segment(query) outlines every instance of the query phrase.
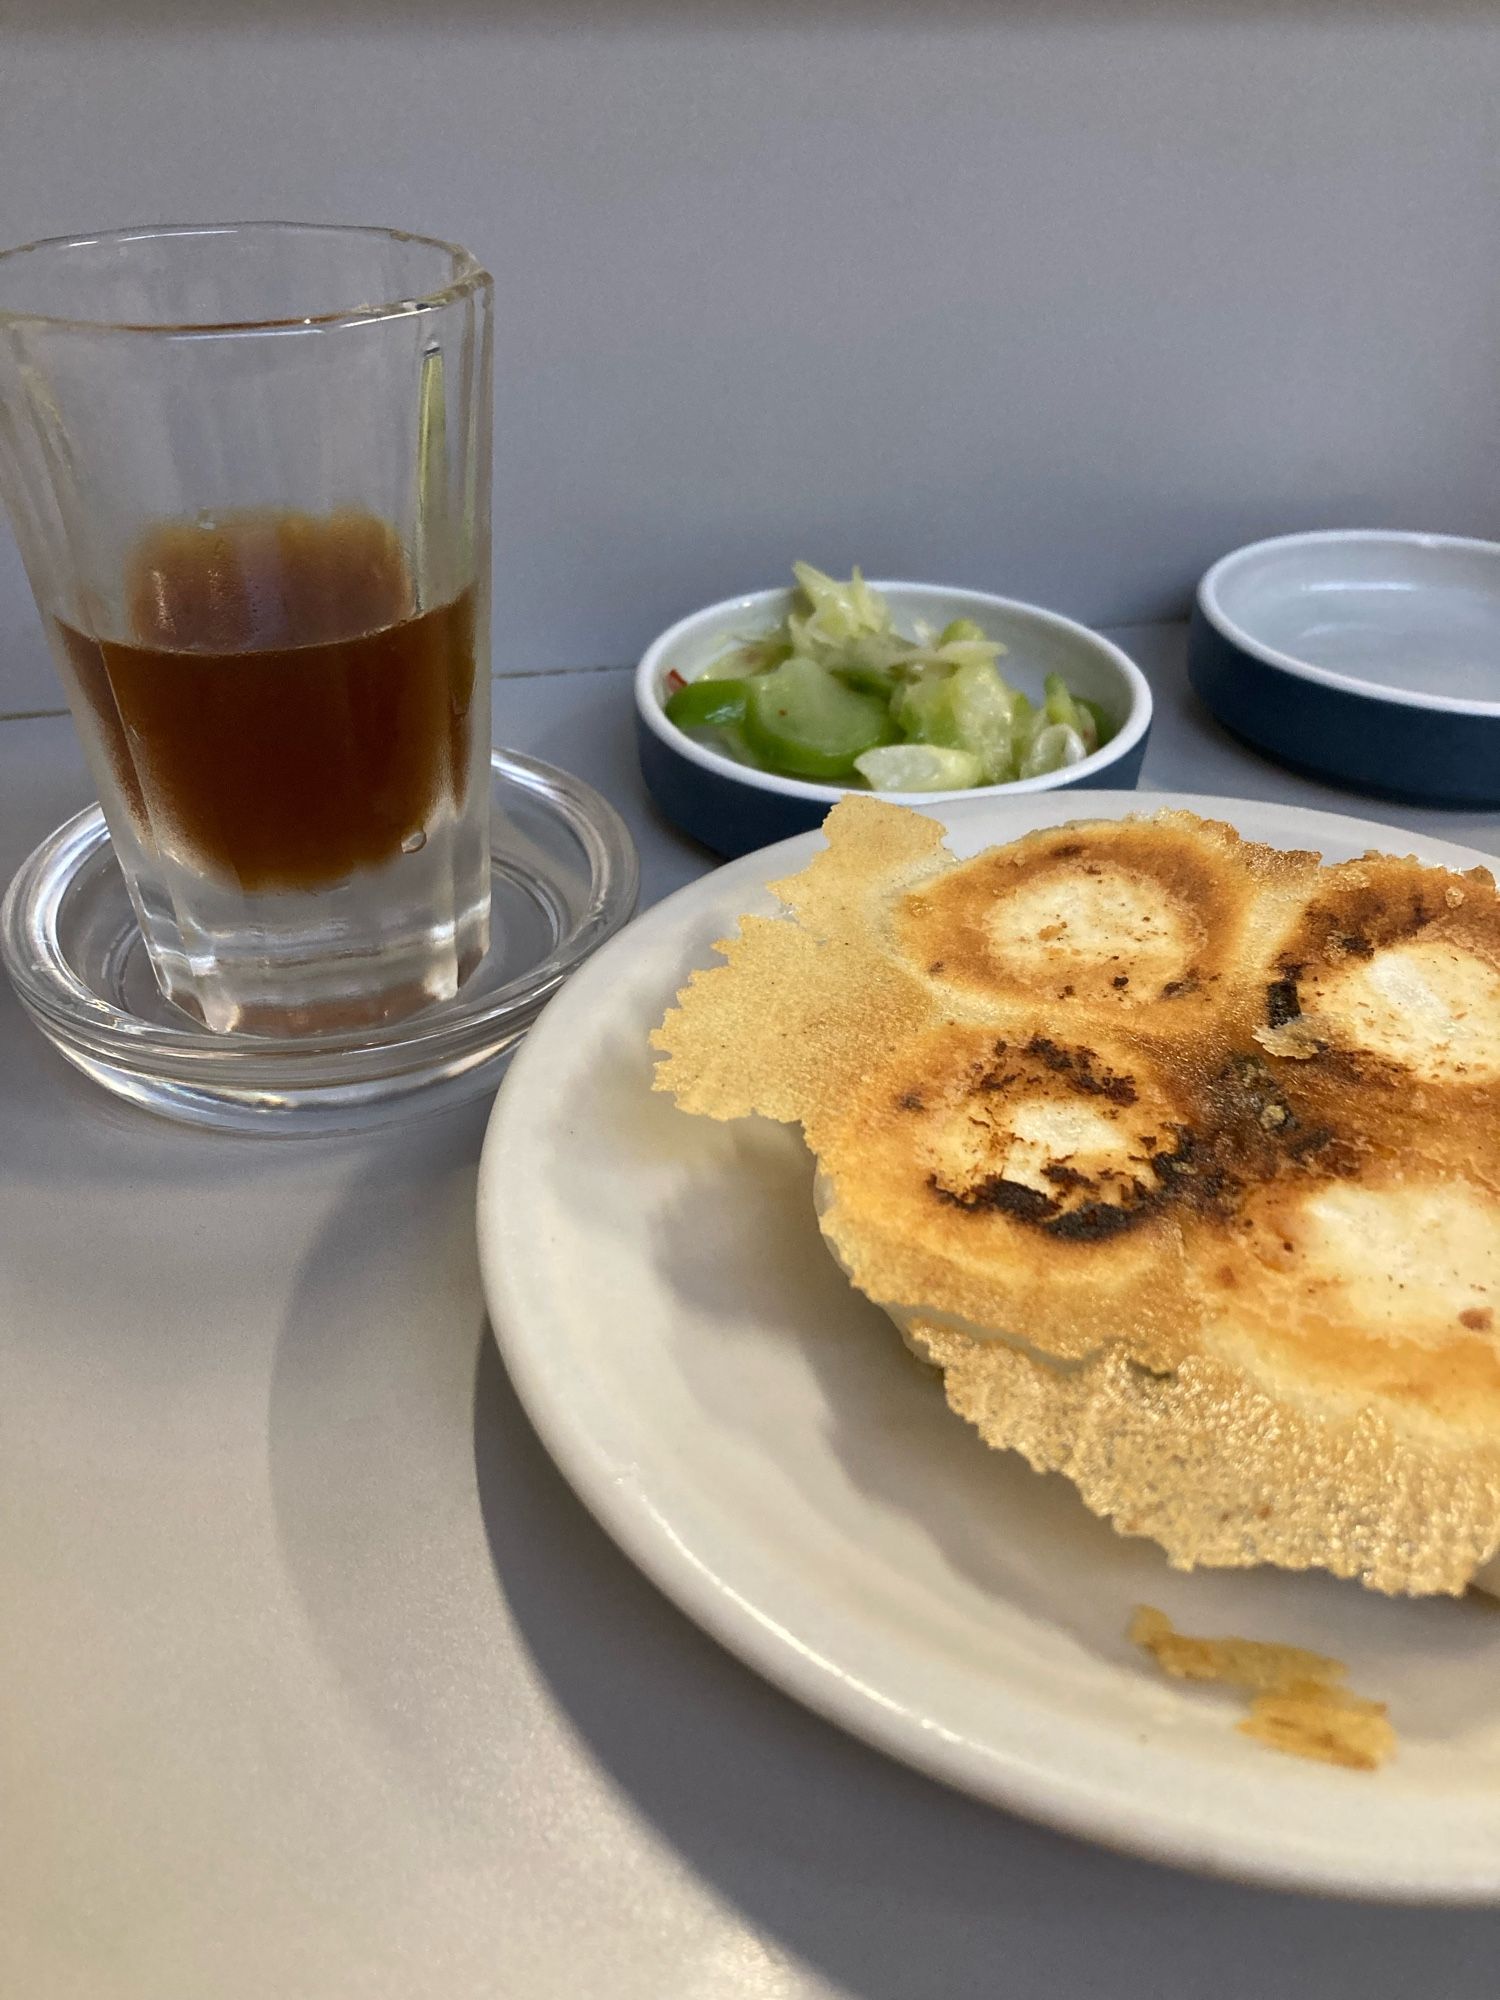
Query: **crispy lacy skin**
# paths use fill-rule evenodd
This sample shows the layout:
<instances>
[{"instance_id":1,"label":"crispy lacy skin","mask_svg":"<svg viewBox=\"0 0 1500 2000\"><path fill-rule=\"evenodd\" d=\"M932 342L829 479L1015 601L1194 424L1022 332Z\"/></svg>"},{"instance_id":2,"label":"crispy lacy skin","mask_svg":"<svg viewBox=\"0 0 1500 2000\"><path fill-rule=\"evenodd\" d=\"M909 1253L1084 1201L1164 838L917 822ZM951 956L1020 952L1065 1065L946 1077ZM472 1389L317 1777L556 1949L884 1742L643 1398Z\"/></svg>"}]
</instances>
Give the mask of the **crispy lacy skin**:
<instances>
[{"instance_id":1,"label":"crispy lacy skin","mask_svg":"<svg viewBox=\"0 0 1500 2000\"><path fill-rule=\"evenodd\" d=\"M1391 1594L1459 1593L1488 1558L1500 1529L1499 1475L1492 1450L1426 1452L1404 1441L1387 1419L1370 1409L1329 1415L1295 1382L1281 1398L1257 1387L1245 1371L1203 1353L1186 1357L1173 1370L1153 1371L1131 1360L1122 1343L1112 1342L1079 1366L1061 1367L1002 1341L979 1339L917 1317L906 1322L913 1346L943 1370L947 1401L993 1448L1018 1450L1035 1470L1063 1472L1093 1512L1124 1533L1157 1540L1174 1566L1324 1568Z\"/></svg>"},{"instance_id":2,"label":"crispy lacy skin","mask_svg":"<svg viewBox=\"0 0 1500 2000\"><path fill-rule=\"evenodd\" d=\"M1175 1564L1320 1566L1388 1592L1459 1592L1500 1544L1500 907L1492 880L1375 855L1340 866L1242 841L1229 827L1179 814L1051 829L955 864L934 821L875 800L849 798L828 816L828 846L800 876L775 886L789 918L746 920L719 968L697 973L653 1039L665 1055L655 1081L690 1112L799 1121L819 1164L824 1234L850 1275L944 1371L950 1403L991 1443L1070 1477L1094 1512L1163 1544Z\"/></svg>"},{"instance_id":3,"label":"crispy lacy skin","mask_svg":"<svg viewBox=\"0 0 1500 2000\"><path fill-rule=\"evenodd\" d=\"M1348 1671L1340 1661L1295 1647L1237 1638L1197 1638L1176 1632L1163 1612L1143 1604L1136 1611L1127 1636L1150 1653L1164 1672L1175 1678L1226 1685L1250 1692L1250 1715L1238 1725L1241 1732L1286 1753L1356 1769L1375 1770L1393 1754L1397 1741L1385 1705L1359 1697L1341 1685Z\"/></svg>"}]
</instances>

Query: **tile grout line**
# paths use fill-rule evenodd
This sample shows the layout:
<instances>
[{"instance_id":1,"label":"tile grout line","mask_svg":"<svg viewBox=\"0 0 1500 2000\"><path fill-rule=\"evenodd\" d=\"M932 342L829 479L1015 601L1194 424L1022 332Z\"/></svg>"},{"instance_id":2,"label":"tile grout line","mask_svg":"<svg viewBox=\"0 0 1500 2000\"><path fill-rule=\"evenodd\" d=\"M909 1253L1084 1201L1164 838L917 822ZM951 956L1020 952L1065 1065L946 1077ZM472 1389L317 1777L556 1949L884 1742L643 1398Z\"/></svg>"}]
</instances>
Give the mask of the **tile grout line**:
<instances>
[{"instance_id":1,"label":"tile grout line","mask_svg":"<svg viewBox=\"0 0 1500 2000\"><path fill-rule=\"evenodd\" d=\"M492 681L507 681L532 678L549 679L576 676L634 672L634 667L628 663L604 663L591 665L567 666L544 669L494 670L491 675Z\"/></svg>"}]
</instances>

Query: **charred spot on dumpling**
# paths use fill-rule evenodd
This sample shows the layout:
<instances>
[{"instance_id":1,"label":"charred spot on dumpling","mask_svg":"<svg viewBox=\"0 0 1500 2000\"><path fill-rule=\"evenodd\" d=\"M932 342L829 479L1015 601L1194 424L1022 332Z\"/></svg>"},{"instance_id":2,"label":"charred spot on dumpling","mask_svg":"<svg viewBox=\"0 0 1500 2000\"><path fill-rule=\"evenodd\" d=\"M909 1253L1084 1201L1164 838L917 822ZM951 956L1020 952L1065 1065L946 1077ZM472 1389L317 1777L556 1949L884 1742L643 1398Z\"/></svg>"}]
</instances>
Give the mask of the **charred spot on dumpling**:
<instances>
[{"instance_id":1,"label":"charred spot on dumpling","mask_svg":"<svg viewBox=\"0 0 1500 2000\"><path fill-rule=\"evenodd\" d=\"M1142 1073L1138 1059L1035 1032L1015 1041L996 1039L987 1060L973 1061L922 1138L927 1185L938 1202L972 1215L1002 1215L1064 1242L1097 1242L1137 1226L1162 1204L1173 1184L1173 1163L1190 1142L1175 1100L1163 1096L1156 1078Z\"/></svg>"},{"instance_id":2,"label":"charred spot on dumpling","mask_svg":"<svg viewBox=\"0 0 1500 2000\"><path fill-rule=\"evenodd\" d=\"M1235 1052L1194 1080L1166 1117L1160 1081L1153 1078L1146 1106L1134 1074L1113 1067L1095 1051L1036 1034L1016 1048L997 1042L993 1065L970 1075L968 1091L984 1105L978 1118L965 1100L947 1131L947 1154L928 1176L936 1198L970 1213L999 1212L1066 1242L1099 1242L1171 1212L1216 1218L1229 1227L1249 1193L1288 1175L1340 1178L1358 1171L1363 1150L1288 1091L1259 1052ZM1097 1110L1076 1100L1103 1099Z\"/></svg>"},{"instance_id":3,"label":"charred spot on dumpling","mask_svg":"<svg viewBox=\"0 0 1500 2000\"><path fill-rule=\"evenodd\" d=\"M872 1062L868 1076L820 1131L817 1155L828 1198L819 1218L825 1235L850 1274L876 1301L912 1300L989 1324L1015 1325L1061 1354L1085 1352L1127 1322L1148 1359L1170 1362L1188 1326L1181 1254L1159 1200L1164 1178L1153 1162L1176 1149L1187 1113L1179 1084L1164 1079L1149 1054L1104 1036L1064 1040L1037 1017L1001 1033L980 1024L946 1020Z\"/></svg>"},{"instance_id":4,"label":"charred spot on dumpling","mask_svg":"<svg viewBox=\"0 0 1500 2000\"><path fill-rule=\"evenodd\" d=\"M1316 1157L1326 1171L1344 1170L1333 1162L1348 1162L1352 1140L1330 1121L1320 1099L1302 1088L1303 1079L1286 1065L1275 1067L1257 1050L1234 1051L1207 1077L1203 1094L1203 1121L1222 1156L1242 1158L1249 1174L1260 1179L1289 1163L1301 1165Z\"/></svg>"},{"instance_id":5,"label":"charred spot on dumpling","mask_svg":"<svg viewBox=\"0 0 1500 2000\"><path fill-rule=\"evenodd\" d=\"M1259 887L1244 857L1257 853L1229 829L1161 814L1158 818L1069 828L1065 837L1043 832L960 864L902 897L895 914L898 941L910 963L930 968L940 963L942 983L970 998L1025 1004L1064 999L1139 1017L1155 1007L1201 1010L1214 1005L1213 987L1239 964L1246 918L1255 909Z\"/></svg>"},{"instance_id":6,"label":"charred spot on dumpling","mask_svg":"<svg viewBox=\"0 0 1500 2000\"><path fill-rule=\"evenodd\" d=\"M1130 1105L1137 1101L1138 1092L1133 1077L1128 1073L1114 1071L1092 1048L1061 1045L1049 1036L1034 1034L1024 1045L1023 1053L1053 1073L1066 1079L1069 1088L1084 1096L1102 1096L1117 1104ZM997 1056L1004 1056L1004 1042L997 1044Z\"/></svg>"},{"instance_id":7,"label":"charred spot on dumpling","mask_svg":"<svg viewBox=\"0 0 1500 2000\"><path fill-rule=\"evenodd\" d=\"M1266 1024L1273 1029L1279 1028L1298 1018L1302 1011L1296 976L1302 971L1302 967L1288 968L1280 976L1266 984Z\"/></svg>"},{"instance_id":8,"label":"charred spot on dumpling","mask_svg":"<svg viewBox=\"0 0 1500 2000\"><path fill-rule=\"evenodd\" d=\"M1431 1085L1488 1087L1500 1083L1500 905L1487 875L1458 876L1408 860L1374 856L1328 870L1325 884L1282 939L1267 985L1263 1042L1281 1056L1345 1058L1342 1068L1377 1081L1381 1070Z\"/></svg>"}]
</instances>

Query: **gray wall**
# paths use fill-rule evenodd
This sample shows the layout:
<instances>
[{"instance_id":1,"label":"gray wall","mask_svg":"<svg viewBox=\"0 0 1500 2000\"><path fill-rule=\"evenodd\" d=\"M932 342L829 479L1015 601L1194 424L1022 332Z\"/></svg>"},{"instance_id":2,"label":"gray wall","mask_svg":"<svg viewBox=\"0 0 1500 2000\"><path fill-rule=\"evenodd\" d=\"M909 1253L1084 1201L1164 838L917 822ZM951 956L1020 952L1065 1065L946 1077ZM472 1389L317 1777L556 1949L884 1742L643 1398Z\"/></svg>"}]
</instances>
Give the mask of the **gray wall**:
<instances>
[{"instance_id":1,"label":"gray wall","mask_svg":"<svg viewBox=\"0 0 1500 2000\"><path fill-rule=\"evenodd\" d=\"M901 7L888 0L621 0L616 7L475 0L237 5L225 0L0 0L0 240L140 220L276 215L387 220L463 239L499 279L496 666L506 672L628 660L660 625L705 599L780 578L792 556L1030 594L1098 622L1171 614L1211 556L1246 537L1312 523L1374 522L1500 533L1500 23L1485 6L1206 0L978 0ZM53 699L9 548L0 564L0 708Z\"/></svg>"}]
</instances>

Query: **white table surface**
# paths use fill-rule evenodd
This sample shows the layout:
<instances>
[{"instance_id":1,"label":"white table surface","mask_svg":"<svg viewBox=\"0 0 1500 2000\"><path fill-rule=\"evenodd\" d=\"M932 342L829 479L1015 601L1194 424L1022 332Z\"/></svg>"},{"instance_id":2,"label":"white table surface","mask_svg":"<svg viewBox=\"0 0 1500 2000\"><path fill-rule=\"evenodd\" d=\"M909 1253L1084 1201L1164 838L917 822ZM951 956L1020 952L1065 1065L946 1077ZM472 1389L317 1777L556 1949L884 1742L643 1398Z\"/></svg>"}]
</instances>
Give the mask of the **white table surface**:
<instances>
[{"instance_id":1,"label":"white table surface","mask_svg":"<svg viewBox=\"0 0 1500 2000\"><path fill-rule=\"evenodd\" d=\"M55 1057L0 994L0 1995L20 2000L780 2000L968 2000L1259 2000L1271 1994L1493 2000L1500 1914L1366 1910L1198 1881L1073 1844L950 1794L840 1735L755 1679L653 1593L576 1503L527 1427L486 1332L473 1244L474 1177L485 1103L356 1142L276 1143L195 1135L115 1104ZM647 901L704 871L709 859L653 816L633 768L627 675L606 671L497 681L497 732L594 780L625 812L641 845ZM1183 681L1181 630L1143 627L1121 635L1154 679L1159 705L1145 785L1281 799L1385 818L1500 853L1500 814L1407 812L1293 778L1232 743L1198 710ZM0 721L0 879L90 789L66 719Z\"/></svg>"}]
</instances>

